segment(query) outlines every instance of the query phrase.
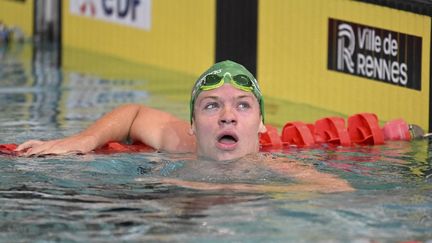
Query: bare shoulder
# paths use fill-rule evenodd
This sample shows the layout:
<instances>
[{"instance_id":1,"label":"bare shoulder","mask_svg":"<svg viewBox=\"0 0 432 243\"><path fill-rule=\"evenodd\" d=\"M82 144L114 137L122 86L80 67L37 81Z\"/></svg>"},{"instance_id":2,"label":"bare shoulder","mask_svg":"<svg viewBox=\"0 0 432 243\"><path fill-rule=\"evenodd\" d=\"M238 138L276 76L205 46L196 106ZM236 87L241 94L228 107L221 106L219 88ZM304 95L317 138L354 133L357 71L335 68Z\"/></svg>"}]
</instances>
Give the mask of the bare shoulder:
<instances>
[{"instance_id":1,"label":"bare shoulder","mask_svg":"<svg viewBox=\"0 0 432 243\"><path fill-rule=\"evenodd\" d=\"M190 128L190 124L186 121L179 118L167 112L144 106L140 106L136 119L131 127L130 136L133 140L142 142L156 149L171 152L191 152L195 151L195 137L189 132Z\"/></svg>"}]
</instances>

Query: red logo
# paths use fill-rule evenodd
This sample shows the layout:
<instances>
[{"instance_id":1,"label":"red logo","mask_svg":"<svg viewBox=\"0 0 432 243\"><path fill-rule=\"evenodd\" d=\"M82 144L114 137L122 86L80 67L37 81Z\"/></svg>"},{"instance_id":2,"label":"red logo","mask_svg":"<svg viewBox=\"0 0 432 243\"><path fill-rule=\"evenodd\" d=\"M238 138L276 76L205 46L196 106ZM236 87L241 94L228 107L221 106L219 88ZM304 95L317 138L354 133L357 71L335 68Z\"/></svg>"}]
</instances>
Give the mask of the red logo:
<instances>
[{"instance_id":1,"label":"red logo","mask_svg":"<svg viewBox=\"0 0 432 243\"><path fill-rule=\"evenodd\" d=\"M86 0L82 2L79 8L81 13L84 15L86 15L95 16L96 12L96 8L94 2L91 0Z\"/></svg>"}]
</instances>

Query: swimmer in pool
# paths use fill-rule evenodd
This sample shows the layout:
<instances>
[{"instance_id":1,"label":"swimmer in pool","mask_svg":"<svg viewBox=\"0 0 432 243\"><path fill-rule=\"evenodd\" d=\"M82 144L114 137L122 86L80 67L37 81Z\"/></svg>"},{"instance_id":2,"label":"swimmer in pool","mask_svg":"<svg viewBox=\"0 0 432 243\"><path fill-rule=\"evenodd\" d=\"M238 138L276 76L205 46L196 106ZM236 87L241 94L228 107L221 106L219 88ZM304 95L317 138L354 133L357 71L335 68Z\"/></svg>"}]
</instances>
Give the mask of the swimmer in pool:
<instances>
[{"instance_id":1,"label":"swimmer in pool","mask_svg":"<svg viewBox=\"0 0 432 243\"><path fill-rule=\"evenodd\" d=\"M87 153L111 141L123 141L130 139L135 142L141 142L150 146L157 150L172 153L196 153L198 157L218 161L237 160L246 156L257 155L259 151L259 133L267 131L264 125L264 107L263 98L258 83L252 74L240 64L230 61L223 61L213 65L198 78L194 85L191 93L190 110L190 121L184 121L168 113L150 108L142 105L131 104L122 106L105 115L85 130L75 135L61 139L48 141L30 140L18 146L16 151L23 151L25 156L35 156L51 154ZM318 176L324 184L330 183L342 190L353 190L347 182L331 175L317 172L314 168L283 163L273 162L270 166L281 171L290 171L297 179L317 181ZM194 184L199 187L203 185ZM321 183L317 186L322 187Z\"/></svg>"},{"instance_id":2,"label":"swimmer in pool","mask_svg":"<svg viewBox=\"0 0 432 243\"><path fill-rule=\"evenodd\" d=\"M150 108L142 105L131 104L122 106L105 115L88 128L76 135L62 139L47 141L32 140L19 145L17 151L25 151L25 156L36 155L78 153L87 153L111 141L124 141L129 138L135 142L141 142L150 146L157 150L173 153L196 152L197 156L217 160L228 160L237 159L249 154L256 154L259 150L259 143L258 132L265 132L263 104L263 98L257 82L253 75L241 65L231 61L224 61L214 65L200 76L193 87L190 105L190 122L182 120L168 113Z\"/></svg>"}]
</instances>

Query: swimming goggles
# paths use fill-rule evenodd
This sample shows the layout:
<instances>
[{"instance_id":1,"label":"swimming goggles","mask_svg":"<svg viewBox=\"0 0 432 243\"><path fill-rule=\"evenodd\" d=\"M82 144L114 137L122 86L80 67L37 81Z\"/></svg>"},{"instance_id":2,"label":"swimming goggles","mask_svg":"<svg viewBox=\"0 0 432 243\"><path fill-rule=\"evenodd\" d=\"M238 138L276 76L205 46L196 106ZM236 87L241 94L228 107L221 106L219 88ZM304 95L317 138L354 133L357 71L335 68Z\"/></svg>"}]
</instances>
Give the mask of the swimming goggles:
<instances>
[{"instance_id":1,"label":"swimming goggles","mask_svg":"<svg viewBox=\"0 0 432 243\"><path fill-rule=\"evenodd\" d=\"M228 83L232 84L235 88L248 92L252 92L256 89L259 94L255 96L261 96L261 94L260 90L256 88L251 80L245 75L241 74L233 76L228 72L226 72L222 77L216 74L210 74L205 77L202 82L199 88L206 91L209 90L215 89L221 87L224 83Z\"/></svg>"},{"instance_id":2,"label":"swimming goggles","mask_svg":"<svg viewBox=\"0 0 432 243\"><path fill-rule=\"evenodd\" d=\"M260 110L263 117L263 109L264 105L263 103L262 94L259 88L256 84L256 80L254 78L253 82L247 75L241 74L236 75L232 76L230 72L226 72L221 76L217 74L211 73L205 76L196 84L192 93L191 111L193 110L193 105L200 91L207 91L211 90L216 89L222 86L223 84L228 83L232 85L236 88L248 92L252 92L257 99L260 105ZM191 113L191 120L193 115L192 112Z\"/></svg>"}]
</instances>

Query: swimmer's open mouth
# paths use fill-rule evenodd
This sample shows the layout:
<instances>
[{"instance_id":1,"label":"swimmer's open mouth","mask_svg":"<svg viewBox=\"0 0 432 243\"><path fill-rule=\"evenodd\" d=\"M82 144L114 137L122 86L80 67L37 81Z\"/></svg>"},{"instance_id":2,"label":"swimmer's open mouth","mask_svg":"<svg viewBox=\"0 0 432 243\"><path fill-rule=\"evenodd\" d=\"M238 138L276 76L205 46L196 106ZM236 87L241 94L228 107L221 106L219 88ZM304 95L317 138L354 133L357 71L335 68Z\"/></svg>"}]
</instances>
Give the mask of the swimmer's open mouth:
<instances>
[{"instance_id":1,"label":"swimmer's open mouth","mask_svg":"<svg viewBox=\"0 0 432 243\"><path fill-rule=\"evenodd\" d=\"M233 144L238 142L238 137L236 135L232 134L223 134L218 137L218 141L219 143L228 144Z\"/></svg>"}]
</instances>

